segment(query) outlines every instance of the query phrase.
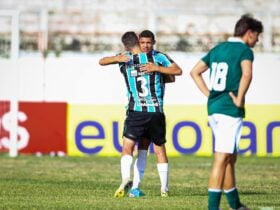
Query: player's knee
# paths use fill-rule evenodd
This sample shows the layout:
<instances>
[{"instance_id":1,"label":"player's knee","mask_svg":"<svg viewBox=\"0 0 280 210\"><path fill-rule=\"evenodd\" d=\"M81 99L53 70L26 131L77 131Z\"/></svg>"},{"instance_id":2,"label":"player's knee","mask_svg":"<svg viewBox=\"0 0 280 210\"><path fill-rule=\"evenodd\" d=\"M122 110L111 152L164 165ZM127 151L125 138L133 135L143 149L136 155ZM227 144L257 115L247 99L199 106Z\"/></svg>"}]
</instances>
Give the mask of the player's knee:
<instances>
[{"instance_id":1,"label":"player's knee","mask_svg":"<svg viewBox=\"0 0 280 210\"><path fill-rule=\"evenodd\" d=\"M127 148L123 147L122 152L122 156L125 155L131 155L131 157L133 153L133 149L129 148Z\"/></svg>"},{"instance_id":2,"label":"player's knee","mask_svg":"<svg viewBox=\"0 0 280 210\"><path fill-rule=\"evenodd\" d=\"M133 153L134 147L136 143L134 141L127 139L124 138L122 151L122 155L132 155Z\"/></svg>"},{"instance_id":3,"label":"player's knee","mask_svg":"<svg viewBox=\"0 0 280 210\"><path fill-rule=\"evenodd\" d=\"M215 153L215 162L222 165L225 165L231 162L231 158L230 154L222 153Z\"/></svg>"},{"instance_id":4,"label":"player's knee","mask_svg":"<svg viewBox=\"0 0 280 210\"><path fill-rule=\"evenodd\" d=\"M162 151L155 151L155 154L157 158L157 162L160 163L167 163L168 161L168 160L165 150L160 150Z\"/></svg>"},{"instance_id":5,"label":"player's knee","mask_svg":"<svg viewBox=\"0 0 280 210\"><path fill-rule=\"evenodd\" d=\"M237 155L235 154L231 155L230 158L229 163L233 165L235 164L237 159Z\"/></svg>"}]
</instances>

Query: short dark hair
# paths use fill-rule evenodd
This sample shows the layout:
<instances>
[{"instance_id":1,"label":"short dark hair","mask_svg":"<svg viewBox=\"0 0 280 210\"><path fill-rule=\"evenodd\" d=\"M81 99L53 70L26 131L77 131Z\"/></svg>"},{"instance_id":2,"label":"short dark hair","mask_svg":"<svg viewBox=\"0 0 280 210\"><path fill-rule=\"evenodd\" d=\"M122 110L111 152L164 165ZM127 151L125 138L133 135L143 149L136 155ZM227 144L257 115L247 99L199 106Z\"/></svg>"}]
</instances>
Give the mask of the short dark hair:
<instances>
[{"instance_id":1,"label":"short dark hair","mask_svg":"<svg viewBox=\"0 0 280 210\"><path fill-rule=\"evenodd\" d=\"M138 38L137 34L133 31L129 31L125 32L122 36L122 42L125 47L129 50L130 50L134 47L137 46L139 41Z\"/></svg>"},{"instance_id":2,"label":"short dark hair","mask_svg":"<svg viewBox=\"0 0 280 210\"><path fill-rule=\"evenodd\" d=\"M238 36L241 37L245 34L247 30L252 30L252 31L260 33L263 32L263 27L262 23L258 20L254 19L250 14L244 14L246 15L242 15L240 19L237 22L235 26L234 32L234 36Z\"/></svg>"},{"instance_id":3,"label":"short dark hair","mask_svg":"<svg viewBox=\"0 0 280 210\"><path fill-rule=\"evenodd\" d=\"M149 30L144 30L139 34L139 38L143 37L147 38L151 38L154 42L155 40L155 38L154 33Z\"/></svg>"}]
</instances>

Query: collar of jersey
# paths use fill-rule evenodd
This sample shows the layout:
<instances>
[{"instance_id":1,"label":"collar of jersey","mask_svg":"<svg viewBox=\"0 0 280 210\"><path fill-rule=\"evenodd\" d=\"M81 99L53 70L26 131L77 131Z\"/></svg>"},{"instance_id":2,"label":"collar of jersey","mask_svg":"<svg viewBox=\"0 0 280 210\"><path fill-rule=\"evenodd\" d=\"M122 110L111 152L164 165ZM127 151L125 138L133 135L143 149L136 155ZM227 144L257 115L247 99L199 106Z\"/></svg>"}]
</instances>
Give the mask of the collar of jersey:
<instances>
[{"instance_id":1,"label":"collar of jersey","mask_svg":"<svg viewBox=\"0 0 280 210\"><path fill-rule=\"evenodd\" d=\"M230 42L239 42L244 43L244 42L241 38L235 37L229 37L228 40Z\"/></svg>"}]
</instances>

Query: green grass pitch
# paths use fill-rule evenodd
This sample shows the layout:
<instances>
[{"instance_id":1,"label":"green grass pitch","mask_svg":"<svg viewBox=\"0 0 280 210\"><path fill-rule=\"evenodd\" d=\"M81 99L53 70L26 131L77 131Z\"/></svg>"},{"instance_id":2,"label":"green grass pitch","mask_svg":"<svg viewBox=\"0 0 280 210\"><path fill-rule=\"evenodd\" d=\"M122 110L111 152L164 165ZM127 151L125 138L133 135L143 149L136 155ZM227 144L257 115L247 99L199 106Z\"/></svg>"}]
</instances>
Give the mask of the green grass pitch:
<instances>
[{"instance_id":1,"label":"green grass pitch","mask_svg":"<svg viewBox=\"0 0 280 210\"><path fill-rule=\"evenodd\" d=\"M160 183L156 168L156 160L153 155L149 155L148 162L141 188L146 195L144 198L114 198L113 195L120 183L120 157L99 157L95 156L83 157L53 157L45 156L41 157L29 156L20 156L16 158L11 158L2 154L0 157L0 209L115 209L126 210L141 209L179 209L201 210L207 208L207 186L209 173L212 161L212 157L201 157L189 155L169 158L169 183L170 197L166 198L160 198ZM260 157L250 156L252 157L239 157L236 166L237 185L240 193L241 201L253 210L275 210L280 209L280 158ZM228 209L224 195L220 204L222 209Z\"/></svg>"}]
</instances>

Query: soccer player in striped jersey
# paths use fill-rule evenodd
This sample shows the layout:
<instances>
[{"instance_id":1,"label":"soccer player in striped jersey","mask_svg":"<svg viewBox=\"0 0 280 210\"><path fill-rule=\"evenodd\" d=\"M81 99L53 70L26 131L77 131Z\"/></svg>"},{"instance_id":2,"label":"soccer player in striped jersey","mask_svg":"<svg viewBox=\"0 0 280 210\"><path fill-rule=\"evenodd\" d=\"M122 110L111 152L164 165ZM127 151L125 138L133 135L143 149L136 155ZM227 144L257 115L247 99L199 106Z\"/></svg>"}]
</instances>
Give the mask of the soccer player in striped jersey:
<instances>
[{"instance_id":1,"label":"soccer player in striped jersey","mask_svg":"<svg viewBox=\"0 0 280 210\"><path fill-rule=\"evenodd\" d=\"M156 53L142 53L140 49L137 35L133 32L126 32L122 37L122 41L124 45L129 52L115 56L102 58L99 62L101 66L115 63L119 63L120 69L125 79L128 92L128 97L127 116L125 122L123 136L123 145L121 161L121 167L122 183L115 193L115 197L123 197L130 185L130 171L132 163L133 150L136 143L145 137L154 143L154 148L157 158L165 153L165 135L166 131L165 118L163 111L164 81L163 74L181 75L182 71L180 68L168 67L169 68L163 66L172 66L170 61L164 54ZM130 196L133 197L139 197L144 194L138 189L131 189ZM168 183L164 183L166 188Z\"/></svg>"},{"instance_id":2,"label":"soccer player in striped jersey","mask_svg":"<svg viewBox=\"0 0 280 210\"><path fill-rule=\"evenodd\" d=\"M238 192L236 187L235 172L235 164L237 157L238 144L241 136L242 119L245 115L244 104L245 106L245 96L251 82L252 76L252 65L254 57L253 52L250 48L253 48L258 40L259 35L264 30L261 22L248 15L243 15L237 22L235 26L234 35L227 41L219 44L208 52L194 67L191 71L191 75L199 89L208 99L207 107L208 111L209 123L215 137L214 154L214 160L209 179L208 190L208 210L218 210L222 193L223 189L231 209L244 210L249 209L240 202ZM210 71L210 83L208 89L202 75L209 67Z\"/></svg>"},{"instance_id":3,"label":"soccer player in striped jersey","mask_svg":"<svg viewBox=\"0 0 280 210\"><path fill-rule=\"evenodd\" d=\"M132 191L133 193L133 189L138 189L141 182L143 178L147 160L147 156L148 150L150 143L150 139L144 138L138 143L138 152L137 157L134 163L134 173ZM170 65L162 64L165 66L169 66L176 69L180 69L180 67L167 55L153 49L156 42L154 34L148 30L143 30L139 35L139 44L142 51L154 55L159 55L164 54L170 61ZM161 196L164 197L168 196L168 172L169 174L168 159L166 153L165 146L163 146L160 151L160 152L157 156L157 168L160 179L161 187ZM164 83L175 82L175 76L170 74L164 74ZM144 65L147 69L151 68L151 63Z\"/></svg>"}]
</instances>

